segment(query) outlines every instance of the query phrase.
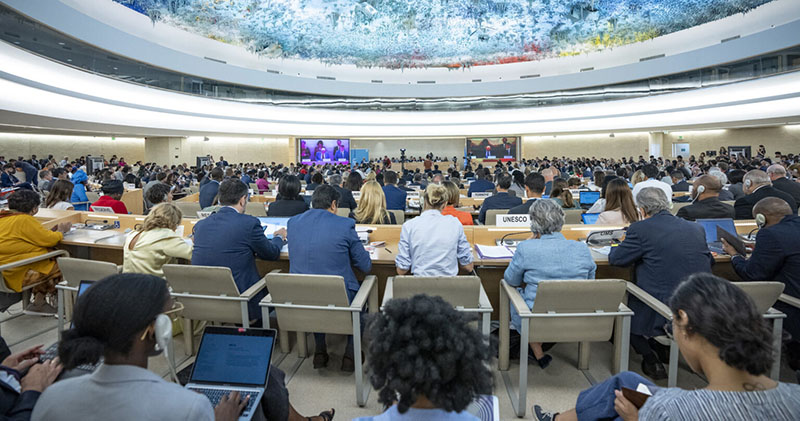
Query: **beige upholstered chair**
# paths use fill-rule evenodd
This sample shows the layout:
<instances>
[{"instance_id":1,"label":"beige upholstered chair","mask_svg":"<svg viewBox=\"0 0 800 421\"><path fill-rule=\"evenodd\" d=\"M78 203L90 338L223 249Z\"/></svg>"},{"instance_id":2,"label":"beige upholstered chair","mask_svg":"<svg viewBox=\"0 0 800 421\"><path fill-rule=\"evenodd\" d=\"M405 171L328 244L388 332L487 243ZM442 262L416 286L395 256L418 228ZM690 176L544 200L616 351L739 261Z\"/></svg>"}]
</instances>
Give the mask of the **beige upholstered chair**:
<instances>
[{"instance_id":1,"label":"beige upholstered chair","mask_svg":"<svg viewBox=\"0 0 800 421\"><path fill-rule=\"evenodd\" d=\"M388 210L388 212L394 214L397 225L402 225L405 221L405 212L402 210Z\"/></svg>"},{"instance_id":2,"label":"beige upholstered chair","mask_svg":"<svg viewBox=\"0 0 800 421\"><path fill-rule=\"evenodd\" d=\"M58 295L58 327L59 337L63 329L65 319L71 319L78 289L81 281L98 281L108 276L114 275L121 272L121 267L113 263L107 262L67 257L58 257L57 262L63 276L63 280L60 284L56 286Z\"/></svg>"},{"instance_id":3,"label":"beige upholstered chair","mask_svg":"<svg viewBox=\"0 0 800 421\"><path fill-rule=\"evenodd\" d=\"M675 202L673 201L670 211L673 215L677 215L678 210L682 208L691 204L691 202Z\"/></svg>"},{"instance_id":4,"label":"beige upholstered chair","mask_svg":"<svg viewBox=\"0 0 800 421\"><path fill-rule=\"evenodd\" d=\"M184 218L197 218L197 212L202 210L201 209L199 202L172 201L172 203L181 211Z\"/></svg>"},{"instance_id":5,"label":"beige upholstered chair","mask_svg":"<svg viewBox=\"0 0 800 421\"><path fill-rule=\"evenodd\" d=\"M266 217L267 215L266 209L264 203L258 202L247 202L245 209L245 214L254 216L259 217Z\"/></svg>"},{"instance_id":6,"label":"beige upholstered chair","mask_svg":"<svg viewBox=\"0 0 800 421\"><path fill-rule=\"evenodd\" d=\"M432 296L439 296L455 307L458 311L481 314L481 331L488 336L490 332L490 320L493 309L479 277L475 276L431 277L396 276L387 278L386 285L382 302L382 307L390 300L394 298L409 298L419 294L426 294Z\"/></svg>"},{"instance_id":7,"label":"beige upholstered chair","mask_svg":"<svg viewBox=\"0 0 800 421\"><path fill-rule=\"evenodd\" d=\"M565 217L565 224L582 224L582 215L585 211L582 209L564 209Z\"/></svg>"},{"instance_id":8,"label":"beige upholstered chair","mask_svg":"<svg viewBox=\"0 0 800 421\"><path fill-rule=\"evenodd\" d=\"M514 409L518 417L525 417L526 405L528 365L527 357L529 342L576 342L580 343L578 369L588 370L590 342L607 341L614 334L615 349L613 367L615 373L628 370L628 361L631 311L623 302L627 281L613 279L598 279L594 280L546 280L540 281L533 309L529 309L526 303L516 288L501 280L500 291L500 327L499 366ZM521 317L520 364L519 388L516 392L509 376L509 343L510 303Z\"/></svg>"},{"instance_id":9,"label":"beige upholstered chair","mask_svg":"<svg viewBox=\"0 0 800 421\"><path fill-rule=\"evenodd\" d=\"M22 301L23 309L26 309L30 301L30 294L32 289L41 283L28 285L23 287L21 292L17 292L8 287L2 273L3 271L8 270L38 262L44 260L55 258L59 256L69 256L69 253L63 250L56 250L42 255L5 264L0 266L0 293L3 297L2 302L2 307L0 311L5 312L9 307L17 302ZM14 319L22 315L22 312L4 319L1 323Z\"/></svg>"},{"instance_id":10,"label":"beige upholstered chair","mask_svg":"<svg viewBox=\"0 0 800 421\"><path fill-rule=\"evenodd\" d=\"M88 191L87 190L86 195L90 204L95 202L96 201L100 198L101 194L97 192Z\"/></svg>"},{"instance_id":11,"label":"beige upholstered chair","mask_svg":"<svg viewBox=\"0 0 800 421\"><path fill-rule=\"evenodd\" d=\"M339 216L344 217L349 217L349 215L351 211L349 208L345 208L339 207L337 210L336 214Z\"/></svg>"},{"instance_id":12,"label":"beige upholstered chair","mask_svg":"<svg viewBox=\"0 0 800 421\"><path fill-rule=\"evenodd\" d=\"M492 226L496 225L497 215L503 215L508 214L509 209L494 209L490 210L487 210L486 214L485 225Z\"/></svg>"},{"instance_id":13,"label":"beige upholstered chair","mask_svg":"<svg viewBox=\"0 0 800 421\"><path fill-rule=\"evenodd\" d=\"M270 273L265 278L269 293L261 302L262 314L265 327L269 327L269 308L275 308L280 335L281 348L284 353L289 353L288 332L297 332L298 355L303 359L308 355L306 336L308 332L347 335L353 335L354 347L356 394L357 404L363 407L366 403L370 389L364 382L363 365L361 351L361 323L360 314L368 304L370 314L378 311L378 295L376 277L372 275L366 277L353 301L349 303L344 281L341 276Z\"/></svg>"},{"instance_id":14,"label":"beige upholstered chair","mask_svg":"<svg viewBox=\"0 0 800 421\"><path fill-rule=\"evenodd\" d=\"M182 313L185 350L189 356L194 352L192 330L192 320L197 320L221 323L241 324L246 328L250 328L250 321L248 311L248 302L267 286L264 277L244 292L240 292L233 278L231 270L226 267L189 265L168 264L163 266L164 275L172 291L171 296L184 305Z\"/></svg>"}]
</instances>

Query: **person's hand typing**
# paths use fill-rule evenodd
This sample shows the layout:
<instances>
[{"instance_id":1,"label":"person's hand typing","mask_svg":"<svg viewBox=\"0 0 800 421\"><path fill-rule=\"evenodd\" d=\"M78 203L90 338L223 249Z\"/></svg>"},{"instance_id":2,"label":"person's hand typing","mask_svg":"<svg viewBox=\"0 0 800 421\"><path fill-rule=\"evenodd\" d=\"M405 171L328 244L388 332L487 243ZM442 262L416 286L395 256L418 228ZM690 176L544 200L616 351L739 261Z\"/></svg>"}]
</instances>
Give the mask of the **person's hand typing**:
<instances>
[{"instance_id":1,"label":"person's hand typing","mask_svg":"<svg viewBox=\"0 0 800 421\"><path fill-rule=\"evenodd\" d=\"M249 396L244 399L240 399L240 395L238 391L234 391L229 395L223 397L214 409L215 415L215 421L236 421L249 400Z\"/></svg>"},{"instance_id":2,"label":"person's hand typing","mask_svg":"<svg viewBox=\"0 0 800 421\"><path fill-rule=\"evenodd\" d=\"M37 345L37 346L9 355L6 359L2 361L2 365L17 371L20 372L37 363L39 356L43 354L42 345Z\"/></svg>"},{"instance_id":3,"label":"person's hand typing","mask_svg":"<svg viewBox=\"0 0 800 421\"><path fill-rule=\"evenodd\" d=\"M624 397L623 393L619 390L614 390L615 396L614 406L615 410L621 418L625 421L638 421L638 410L634 404Z\"/></svg>"},{"instance_id":4,"label":"person's hand typing","mask_svg":"<svg viewBox=\"0 0 800 421\"><path fill-rule=\"evenodd\" d=\"M62 233L66 233L70 231L72 224L71 222L62 222L57 225L57 231Z\"/></svg>"},{"instance_id":5,"label":"person's hand typing","mask_svg":"<svg viewBox=\"0 0 800 421\"><path fill-rule=\"evenodd\" d=\"M273 235L275 236L279 236L285 240L287 240L287 232L286 228L279 228L281 229L276 230Z\"/></svg>"},{"instance_id":6,"label":"person's hand typing","mask_svg":"<svg viewBox=\"0 0 800 421\"><path fill-rule=\"evenodd\" d=\"M28 391L33 391L42 392L53 383L61 372L63 367L58 358L56 358L47 362L33 365L26 376L21 379L21 388L23 392Z\"/></svg>"}]
</instances>

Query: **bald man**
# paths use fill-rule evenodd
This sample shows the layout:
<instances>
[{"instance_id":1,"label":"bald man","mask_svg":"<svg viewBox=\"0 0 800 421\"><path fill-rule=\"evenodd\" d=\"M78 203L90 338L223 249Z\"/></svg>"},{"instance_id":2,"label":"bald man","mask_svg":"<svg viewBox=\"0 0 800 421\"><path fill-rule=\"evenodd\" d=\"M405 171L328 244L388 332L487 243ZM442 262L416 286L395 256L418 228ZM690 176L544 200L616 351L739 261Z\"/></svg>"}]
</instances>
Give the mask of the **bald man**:
<instances>
[{"instance_id":1,"label":"bald man","mask_svg":"<svg viewBox=\"0 0 800 421\"><path fill-rule=\"evenodd\" d=\"M765 198L770 197L776 197L785 200L791 208L793 214L797 214L797 204L791 195L773 187L770 179L768 175L765 171L757 170L751 170L745 174L743 181L743 191L746 196L737 199L734 205L735 211L735 219L751 219L753 216L753 208L756 203Z\"/></svg>"},{"instance_id":2,"label":"bald man","mask_svg":"<svg viewBox=\"0 0 800 421\"><path fill-rule=\"evenodd\" d=\"M795 206L800 206L800 183L791 180L787 178L787 171L781 164L774 164L767 168L767 173L772 183L773 187L791 195L795 202Z\"/></svg>"},{"instance_id":3,"label":"bald man","mask_svg":"<svg viewBox=\"0 0 800 421\"><path fill-rule=\"evenodd\" d=\"M800 299L800 250L797 246L800 235L800 219L785 200L773 197L760 200L754 207L752 217L756 218L759 213L765 217L765 224L757 233L755 247L749 259L739 255L734 248L722 240L725 251L732 256L731 265L743 281L779 281L785 284L784 293ZM787 355L793 370L800 370L800 310L780 302L773 306L787 315L783 328L792 334L793 342L787 344Z\"/></svg>"},{"instance_id":4,"label":"bald man","mask_svg":"<svg viewBox=\"0 0 800 421\"><path fill-rule=\"evenodd\" d=\"M735 214L734 206L720 202L719 196L722 186L721 182L715 177L711 175L704 175L694 180L691 196L693 203L679 209L676 216L692 221L699 219L726 218L734 218Z\"/></svg>"}]
</instances>

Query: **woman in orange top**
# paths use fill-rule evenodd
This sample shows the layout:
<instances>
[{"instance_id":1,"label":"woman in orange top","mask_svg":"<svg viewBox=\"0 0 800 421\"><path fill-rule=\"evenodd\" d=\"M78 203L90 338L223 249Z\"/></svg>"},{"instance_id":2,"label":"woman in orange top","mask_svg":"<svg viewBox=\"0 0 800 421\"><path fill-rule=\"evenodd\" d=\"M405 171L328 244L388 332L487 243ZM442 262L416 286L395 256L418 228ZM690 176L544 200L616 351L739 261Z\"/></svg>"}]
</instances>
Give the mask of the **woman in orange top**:
<instances>
[{"instance_id":1,"label":"woman in orange top","mask_svg":"<svg viewBox=\"0 0 800 421\"><path fill-rule=\"evenodd\" d=\"M455 208L459 206L460 198L460 191L457 185L450 181L444 181L443 186L447 189L448 195L448 201L446 207L440 212L444 215L450 215L455 217L464 225L474 225L473 216L468 212L460 211Z\"/></svg>"},{"instance_id":2,"label":"woman in orange top","mask_svg":"<svg viewBox=\"0 0 800 421\"><path fill-rule=\"evenodd\" d=\"M62 240L64 232L68 232L71 226L69 222L59 224L52 230L45 229L39 221L33 216L38 212L40 201L39 195L31 190L18 190L8 198L9 210L0 212L0 244L4 244L0 251L0 265L11 263L47 253L49 247L54 247ZM48 281L34 287L34 303L26 307L26 314L55 314L55 309L45 301L46 294L54 292L54 279L59 278L60 273L54 260L45 260L3 271L3 276L9 288L18 292L28 285Z\"/></svg>"}]
</instances>

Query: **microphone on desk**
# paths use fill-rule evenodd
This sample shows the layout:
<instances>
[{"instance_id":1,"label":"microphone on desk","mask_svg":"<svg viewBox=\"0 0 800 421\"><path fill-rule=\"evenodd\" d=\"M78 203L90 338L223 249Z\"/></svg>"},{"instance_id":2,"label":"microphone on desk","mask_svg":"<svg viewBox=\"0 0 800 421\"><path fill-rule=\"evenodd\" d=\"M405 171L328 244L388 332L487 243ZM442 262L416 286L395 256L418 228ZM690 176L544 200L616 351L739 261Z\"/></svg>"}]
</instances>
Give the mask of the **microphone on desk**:
<instances>
[{"instance_id":1,"label":"microphone on desk","mask_svg":"<svg viewBox=\"0 0 800 421\"><path fill-rule=\"evenodd\" d=\"M506 238L510 236L526 234L530 234L530 231L525 231L523 232L515 232L509 233L505 235L498 241L498 245L504 245L505 243Z\"/></svg>"}]
</instances>

